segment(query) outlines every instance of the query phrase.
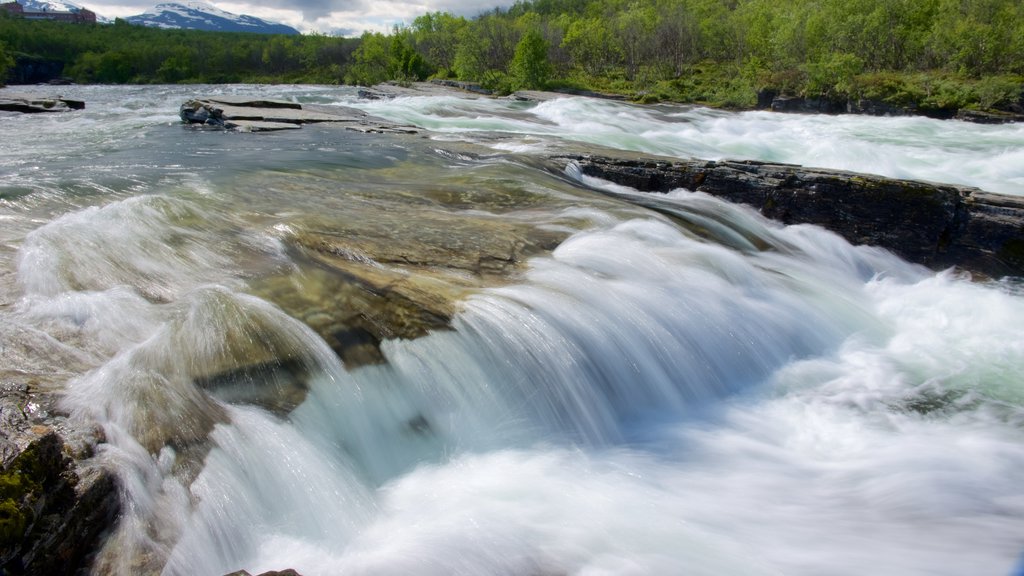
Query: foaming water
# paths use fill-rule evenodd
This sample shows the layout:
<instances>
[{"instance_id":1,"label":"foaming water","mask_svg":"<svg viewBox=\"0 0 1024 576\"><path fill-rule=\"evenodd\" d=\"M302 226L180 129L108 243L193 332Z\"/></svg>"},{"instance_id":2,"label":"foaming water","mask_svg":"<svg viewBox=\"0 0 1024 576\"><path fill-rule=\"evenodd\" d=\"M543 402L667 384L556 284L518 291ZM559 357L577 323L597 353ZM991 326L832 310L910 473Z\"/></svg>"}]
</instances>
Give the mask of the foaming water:
<instances>
[{"instance_id":1,"label":"foaming water","mask_svg":"<svg viewBox=\"0 0 1024 576\"><path fill-rule=\"evenodd\" d=\"M439 131L465 134L493 132L563 138L613 148L687 158L714 159L749 159L855 171L900 178L919 179L976 186L988 191L1024 195L1024 128L1019 124L983 125L918 117L892 118L846 115L795 115L764 112L729 113L694 107L642 106L593 99L566 97L532 104L492 99L462 100L446 97L417 97L356 104L375 114Z\"/></svg>"},{"instance_id":2,"label":"foaming water","mask_svg":"<svg viewBox=\"0 0 1024 576\"><path fill-rule=\"evenodd\" d=\"M164 108L197 88L139 88L117 104L112 88L74 88L112 102L110 111L45 120L59 134L26 140L37 154L65 147L50 165L5 147L0 162L24 162L16 183L1 181L0 355L8 375L48 378L74 420L101 425L106 437L97 457L118 474L124 513L93 570L98 574L220 574L294 568L306 576L342 574L781 574L1008 575L1024 549L1024 343L1024 301L1017 281L979 283L910 265L877 248L855 247L816 226L780 226L747 209L684 190L653 198L569 171L569 180L534 171L503 152L546 154L566 138L682 156L754 154L837 156L859 149L842 138L892 147L886 157L923 159L893 165L949 182L954 169L929 163L930 146L951 163L1016 146L1014 130L910 119L803 117L565 99L539 104L484 100L401 99L359 105L448 132L446 138L479 139L489 150L430 139L356 135L317 126L270 136L182 130ZM542 221L565 238L502 281L465 292L448 329L379 343L382 362L346 366L316 331L256 293L267 275L304 297L309 264L282 238L321 226L342 230L354 218L373 218L373 205L393 216L398 197L408 205L408 219L440 207L495 219ZM353 101L353 93L329 87L276 87L273 96L308 102ZM972 175L1010 183L1020 175L1002 159ZM511 142L487 138L483 132L517 133ZM217 87L227 93L260 93L256 87ZM111 148L94 155L90 141ZM149 119L121 118L133 109Z\"/></svg>"}]
</instances>

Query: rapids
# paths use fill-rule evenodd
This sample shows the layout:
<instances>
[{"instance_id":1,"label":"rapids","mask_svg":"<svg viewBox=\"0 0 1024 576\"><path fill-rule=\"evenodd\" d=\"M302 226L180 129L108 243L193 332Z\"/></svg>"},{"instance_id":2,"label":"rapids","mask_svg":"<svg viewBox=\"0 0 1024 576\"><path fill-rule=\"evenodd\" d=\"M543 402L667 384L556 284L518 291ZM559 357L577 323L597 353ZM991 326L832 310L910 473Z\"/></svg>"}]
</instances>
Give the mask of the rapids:
<instances>
[{"instance_id":1,"label":"rapids","mask_svg":"<svg viewBox=\"0 0 1024 576\"><path fill-rule=\"evenodd\" d=\"M104 428L98 457L120 477L124 515L93 568L96 574L218 575L294 568L306 576L345 574L528 575L597 574L933 575L1010 574L1024 550L1024 298L1019 279L980 282L911 265L876 247L854 247L819 227L778 225L745 208L679 189L658 214L628 202L634 192L574 173L552 174L534 168L530 158L568 149L619 149L682 157L761 159L973 185L991 191L1024 195L1024 128L919 119L774 115L566 98L540 103L436 97L362 102L346 87L66 87L66 95L87 100L86 111L50 116L4 116L0 153L0 378L57 395L55 411ZM177 122L177 106L189 96L228 93L347 105L433 131L415 136L363 135L324 125L270 135L188 130ZM335 326L391 329L360 362L340 359ZM400 278L400 294L446 321L401 331L408 316L393 312Z\"/></svg>"}]
</instances>

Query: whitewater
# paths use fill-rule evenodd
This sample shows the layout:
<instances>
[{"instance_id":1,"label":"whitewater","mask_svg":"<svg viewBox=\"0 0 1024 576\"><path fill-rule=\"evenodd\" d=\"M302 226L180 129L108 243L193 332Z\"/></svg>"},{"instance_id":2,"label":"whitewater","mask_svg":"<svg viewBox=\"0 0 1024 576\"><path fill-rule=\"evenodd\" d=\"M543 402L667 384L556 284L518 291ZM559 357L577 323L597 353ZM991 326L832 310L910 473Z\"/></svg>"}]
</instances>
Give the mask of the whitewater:
<instances>
[{"instance_id":1,"label":"whitewater","mask_svg":"<svg viewBox=\"0 0 1024 576\"><path fill-rule=\"evenodd\" d=\"M123 514L92 569L95 574L219 575L293 568L303 575L436 575L928 575L1019 574L1024 541L1024 292L1017 278L979 279L955 270L930 271L875 247L855 246L816 226L781 226L747 208L681 189L664 196L666 210L656 213L627 201L638 192L578 175L540 171L530 159L579 150L642 152L680 158L755 159L967 185L1005 194L1024 195L1024 128L925 119L773 114L568 98L537 102L440 96L367 101L348 88L295 86L67 87L66 95L88 102L82 113L0 118L0 378L17 383L28 377L60 397L59 412L104 430L97 457L118 475ZM558 235L556 245L532 255L515 272L461 289L448 327L379 341L380 362L344 362L316 328L318 316L338 314L342 280L318 285L324 266L301 256L295 230L329 230L352 248L341 256L387 269L353 230L405 220L428 227L438 212ZM189 97L214 94L248 95L357 108L430 131L413 136L363 135L325 125L268 135L187 130L177 120L177 106ZM288 359L287 369L251 375L244 361L253 353ZM292 314L281 291L315 301L315 314ZM268 401L261 386L288 391L300 379L302 394ZM230 375L211 386L206 372Z\"/></svg>"}]
</instances>

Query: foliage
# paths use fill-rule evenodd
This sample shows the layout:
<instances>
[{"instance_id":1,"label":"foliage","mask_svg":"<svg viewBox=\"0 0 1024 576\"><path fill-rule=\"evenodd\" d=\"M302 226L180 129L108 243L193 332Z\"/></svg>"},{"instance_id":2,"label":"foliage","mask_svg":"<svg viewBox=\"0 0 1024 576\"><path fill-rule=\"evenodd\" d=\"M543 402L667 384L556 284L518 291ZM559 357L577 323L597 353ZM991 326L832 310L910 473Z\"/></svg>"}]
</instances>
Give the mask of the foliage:
<instances>
[{"instance_id":1,"label":"foliage","mask_svg":"<svg viewBox=\"0 0 1024 576\"><path fill-rule=\"evenodd\" d=\"M510 65L513 89L539 89L544 88L551 73L551 67L548 57L548 42L535 30L529 30L520 40L516 47L513 59Z\"/></svg>"},{"instance_id":2,"label":"foliage","mask_svg":"<svg viewBox=\"0 0 1024 576\"><path fill-rule=\"evenodd\" d=\"M300 82L339 83L350 64L359 39L336 38L319 35L290 36L161 29L130 25L122 19L107 25L86 25L22 19L0 13L0 33L10 53L63 63L63 75L84 83L106 83L245 82L260 78L276 82Z\"/></svg>"},{"instance_id":3,"label":"foliage","mask_svg":"<svg viewBox=\"0 0 1024 576\"><path fill-rule=\"evenodd\" d=\"M5 43L0 40L0 85L1 87L9 69L14 66L14 59L8 52Z\"/></svg>"}]
</instances>

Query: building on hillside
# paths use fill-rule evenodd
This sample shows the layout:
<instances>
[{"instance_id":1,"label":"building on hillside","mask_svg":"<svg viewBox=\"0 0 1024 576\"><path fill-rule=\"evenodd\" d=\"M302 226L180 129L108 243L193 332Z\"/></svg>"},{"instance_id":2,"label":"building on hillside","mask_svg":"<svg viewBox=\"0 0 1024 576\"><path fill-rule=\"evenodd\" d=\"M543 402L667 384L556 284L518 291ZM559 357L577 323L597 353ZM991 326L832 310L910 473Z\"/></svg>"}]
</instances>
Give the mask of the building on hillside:
<instances>
[{"instance_id":1,"label":"building on hillside","mask_svg":"<svg viewBox=\"0 0 1024 576\"><path fill-rule=\"evenodd\" d=\"M74 23L96 23L96 14L88 9L82 8L71 11L53 11L49 10L39 11L26 11L20 3L15 1L0 4L0 10L4 10L9 13L18 15L27 19L60 21Z\"/></svg>"}]
</instances>

